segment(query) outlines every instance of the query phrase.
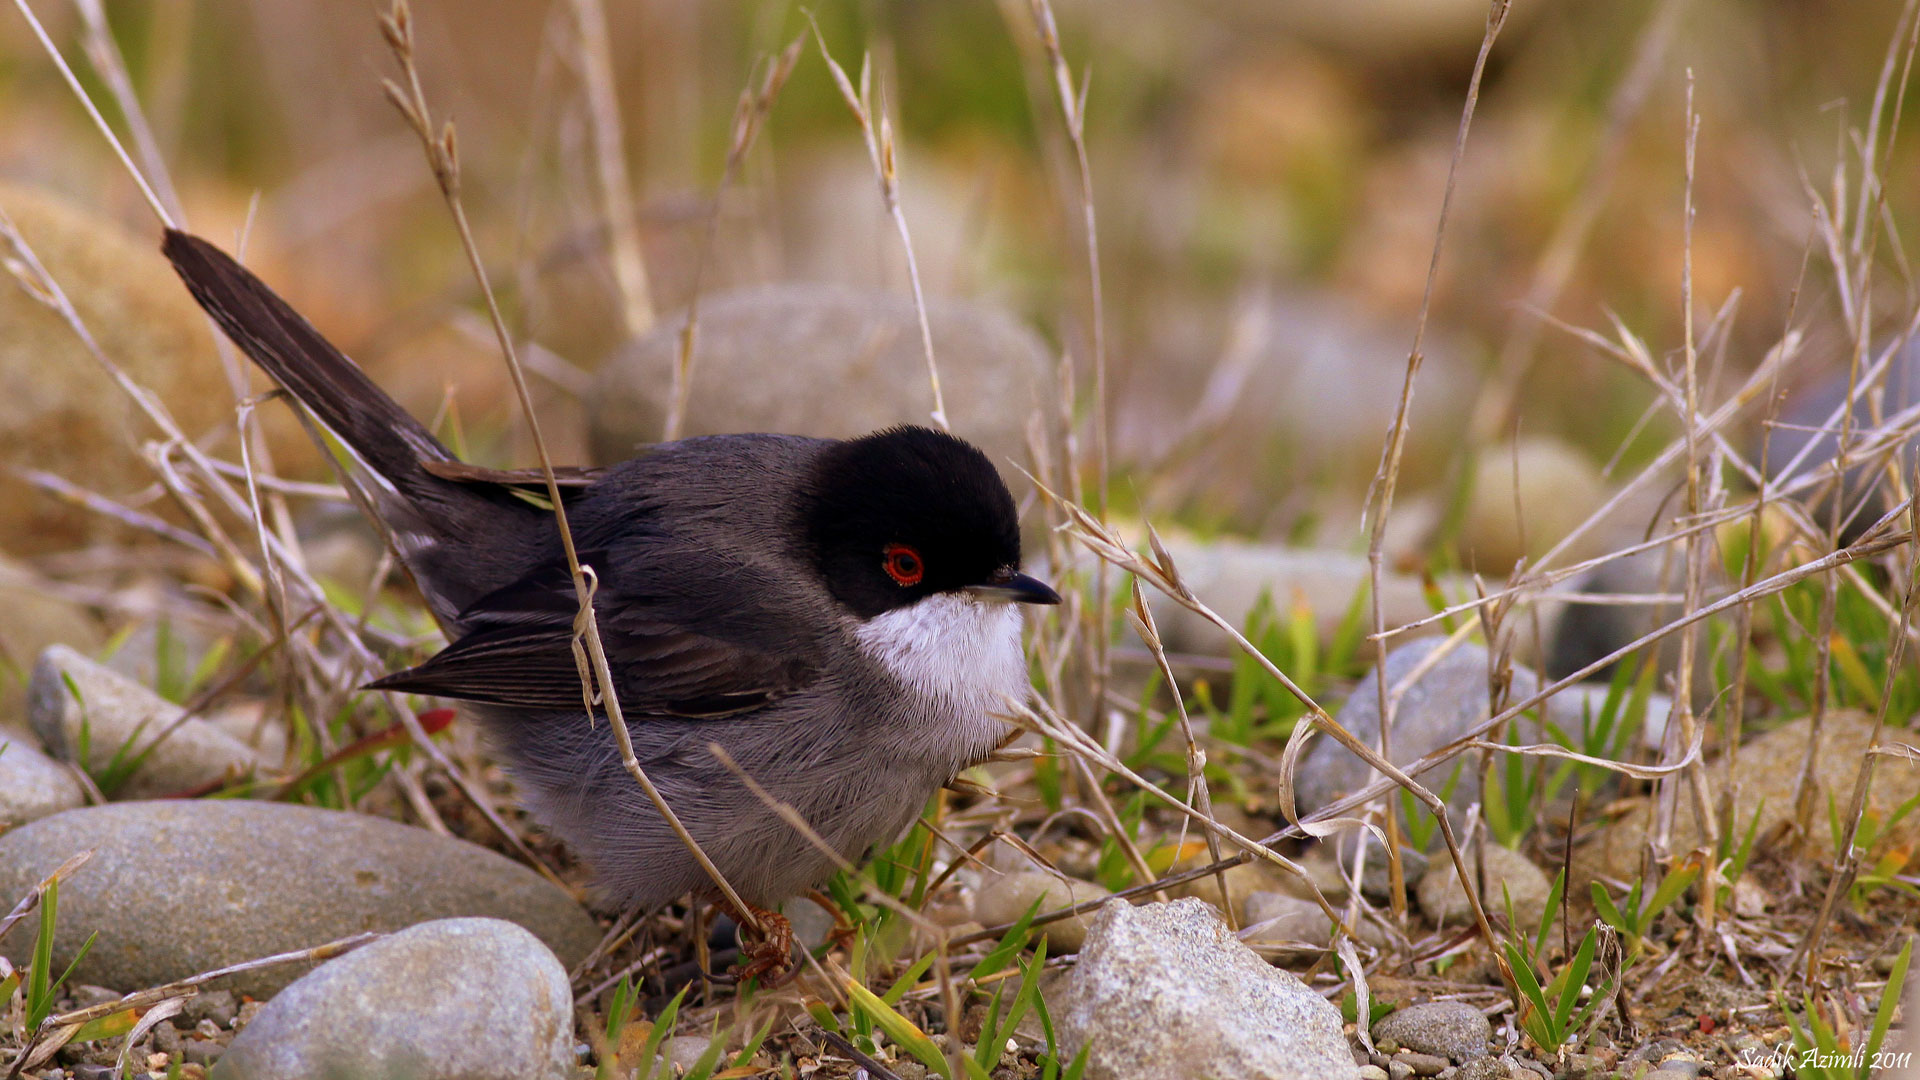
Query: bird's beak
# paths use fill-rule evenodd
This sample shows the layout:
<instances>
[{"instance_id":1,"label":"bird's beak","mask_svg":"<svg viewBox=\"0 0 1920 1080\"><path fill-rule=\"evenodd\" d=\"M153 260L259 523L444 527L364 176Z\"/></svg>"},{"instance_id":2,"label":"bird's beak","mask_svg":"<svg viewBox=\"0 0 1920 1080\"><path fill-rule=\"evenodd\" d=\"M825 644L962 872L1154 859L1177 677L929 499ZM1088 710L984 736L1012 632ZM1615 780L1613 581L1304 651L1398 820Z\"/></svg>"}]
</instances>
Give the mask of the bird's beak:
<instances>
[{"instance_id":1,"label":"bird's beak","mask_svg":"<svg viewBox=\"0 0 1920 1080\"><path fill-rule=\"evenodd\" d=\"M996 572L984 583L967 587L966 591L983 600L1046 605L1058 605L1061 601L1059 594L1045 583L1011 568L1007 568Z\"/></svg>"}]
</instances>

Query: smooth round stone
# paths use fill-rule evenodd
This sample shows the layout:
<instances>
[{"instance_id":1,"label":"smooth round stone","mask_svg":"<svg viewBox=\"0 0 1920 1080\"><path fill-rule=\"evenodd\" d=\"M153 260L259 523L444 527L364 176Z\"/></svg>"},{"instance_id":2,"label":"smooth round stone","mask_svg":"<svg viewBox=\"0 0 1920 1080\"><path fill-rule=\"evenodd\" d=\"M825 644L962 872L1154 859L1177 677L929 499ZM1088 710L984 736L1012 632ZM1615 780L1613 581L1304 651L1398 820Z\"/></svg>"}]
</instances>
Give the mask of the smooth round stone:
<instances>
[{"instance_id":1,"label":"smooth round stone","mask_svg":"<svg viewBox=\"0 0 1920 1080\"><path fill-rule=\"evenodd\" d=\"M110 498L129 495L154 483L154 473L137 448L156 434L127 394L117 387L60 315L8 280L0 292L0 369L9 391L0 398L0 498L9 510L0 517L0 547L15 556L77 548L91 541L124 540L130 533L107 516L37 491L15 473L22 466L56 474ZM164 403L190 439L219 427L232 429L235 405L212 348L209 324L158 250L157 234L145 228L133 233L83 197L9 180L0 183L0 203L79 314L101 351ZM32 656L14 654L14 663L25 665Z\"/></svg>"},{"instance_id":2,"label":"smooth round stone","mask_svg":"<svg viewBox=\"0 0 1920 1080\"><path fill-rule=\"evenodd\" d=\"M99 937L72 979L129 991L251 959L314 946L364 931L395 931L427 920L463 916L503 918L531 930L569 966L583 958L600 937L595 921L565 892L526 867L473 844L379 818L297 805L245 801L179 800L112 804L62 812L0 836L0 896L22 896L57 866L81 850L95 849L92 860L62 884L54 960L63 970L90 932ZM265 998L312 967L302 962L240 973L223 984L235 992ZM17 965L25 963L36 937L23 925L0 944L0 951Z\"/></svg>"},{"instance_id":3,"label":"smooth round stone","mask_svg":"<svg viewBox=\"0 0 1920 1080\"><path fill-rule=\"evenodd\" d=\"M1290 973L1270 965L1232 935L1210 904L1191 898L1134 907L1119 901L1106 903L1095 920L1069 981L1063 1009L1055 1013L1067 1056L1089 1047L1088 1080L1183 1080L1200 1075L1251 1080L1357 1080L1358 1071L1342 1027L1339 1010Z\"/></svg>"},{"instance_id":4,"label":"smooth round stone","mask_svg":"<svg viewBox=\"0 0 1920 1080\"><path fill-rule=\"evenodd\" d=\"M16 826L85 804L85 793L79 781L62 765L43 754L30 738L0 727L0 828Z\"/></svg>"},{"instance_id":5,"label":"smooth round stone","mask_svg":"<svg viewBox=\"0 0 1920 1080\"><path fill-rule=\"evenodd\" d=\"M189 715L145 686L60 644L45 649L34 665L27 692L29 724L55 757L82 764L97 778L123 762L137 762L130 775L107 795L118 798L150 798L177 795L240 777L267 764L250 746L207 720Z\"/></svg>"},{"instance_id":6,"label":"smooth round stone","mask_svg":"<svg viewBox=\"0 0 1920 1080\"><path fill-rule=\"evenodd\" d=\"M896 292L813 284L775 284L714 293L700 302L684 436L759 430L844 439L902 423L930 426L933 400L917 310L911 298ZM1029 459L1025 427L1033 410L1052 408L1056 375L1054 353L1033 332L999 309L973 302L935 297L928 300L927 317L951 430L984 449L998 466ZM685 317L684 313L629 344L602 366L587 403L593 452L603 462L625 460L641 445L658 440L669 412Z\"/></svg>"},{"instance_id":7,"label":"smooth round stone","mask_svg":"<svg viewBox=\"0 0 1920 1080\"><path fill-rule=\"evenodd\" d=\"M1480 899L1490 916L1504 915L1509 897L1520 929L1537 927L1553 887L1544 873L1523 855L1491 841L1485 845L1486 870L1479 876L1484 885ZM1450 858L1438 859L1418 886L1417 897L1421 910L1437 926L1463 926L1474 920L1471 906ZM1462 852L1469 872L1477 872L1478 860L1475 847Z\"/></svg>"},{"instance_id":8,"label":"smooth round stone","mask_svg":"<svg viewBox=\"0 0 1920 1080\"><path fill-rule=\"evenodd\" d=\"M282 990L235 1039L213 1068L210 1080L555 1080L568 1076L572 1060L572 999L566 970L541 941L517 925L496 919L460 918L422 923L328 962Z\"/></svg>"},{"instance_id":9,"label":"smooth round stone","mask_svg":"<svg viewBox=\"0 0 1920 1080\"><path fill-rule=\"evenodd\" d=\"M1455 1001L1437 1001L1406 1006L1383 1018L1371 1027L1374 1040L1390 1040L1419 1053L1460 1061L1485 1056L1492 1033L1490 1023L1480 1011L1467 1003Z\"/></svg>"},{"instance_id":10,"label":"smooth round stone","mask_svg":"<svg viewBox=\"0 0 1920 1080\"><path fill-rule=\"evenodd\" d=\"M1024 870L1001 874L983 883L973 902L973 919L988 927L1012 923L1027 913L1039 900L1036 916L1105 896L1108 891L1092 883L1061 879L1039 870ZM1094 913L1087 912L1046 924L1036 930L1049 938L1051 955L1077 952L1083 944Z\"/></svg>"}]
</instances>

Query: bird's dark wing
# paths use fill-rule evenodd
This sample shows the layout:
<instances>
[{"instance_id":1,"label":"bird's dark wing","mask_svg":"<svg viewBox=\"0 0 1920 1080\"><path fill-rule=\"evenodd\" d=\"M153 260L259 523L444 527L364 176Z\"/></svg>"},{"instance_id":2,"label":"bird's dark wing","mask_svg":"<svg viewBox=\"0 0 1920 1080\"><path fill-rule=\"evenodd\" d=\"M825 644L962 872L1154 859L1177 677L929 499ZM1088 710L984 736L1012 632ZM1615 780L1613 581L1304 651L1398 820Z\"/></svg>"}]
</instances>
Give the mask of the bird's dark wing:
<instances>
[{"instance_id":1,"label":"bird's dark wing","mask_svg":"<svg viewBox=\"0 0 1920 1080\"><path fill-rule=\"evenodd\" d=\"M433 476L460 483L496 485L517 488L545 488L545 474L540 468L508 469L495 469L458 461L424 461L421 467ZM563 489L588 487L605 473L604 468L581 466L554 466L555 484Z\"/></svg>"},{"instance_id":2,"label":"bird's dark wing","mask_svg":"<svg viewBox=\"0 0 1920 1080\"><path fill-rule=\"evenodd\" d=\"M664 616L667 605L604 585L594 600L599 627L624 715L712 719L758 708L811 682L817 672L808 658L782 655ZM579 710L584 707L579 670L572 644L577 602L566 564L554 562L475 602L457 621L472 630L426 663L373 682L369 687L536 709ZM589 565L607 565L605 558L582 554Z\"/></svg>"}]
</instances>

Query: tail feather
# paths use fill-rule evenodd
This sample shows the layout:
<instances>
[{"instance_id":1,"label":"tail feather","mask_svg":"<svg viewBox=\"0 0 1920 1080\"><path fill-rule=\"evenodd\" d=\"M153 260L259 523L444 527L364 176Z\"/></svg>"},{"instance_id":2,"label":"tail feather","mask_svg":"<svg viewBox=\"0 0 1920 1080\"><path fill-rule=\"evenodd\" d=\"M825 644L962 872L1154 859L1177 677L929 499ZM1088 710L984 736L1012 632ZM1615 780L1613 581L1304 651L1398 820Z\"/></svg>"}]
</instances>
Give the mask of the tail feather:
<instances>
[{"instance_id":1,"label":"tail feather","mask_svg":"<svg viewBox=\"0 0 1920 1080\"><path fill-rule=\"evenodd\" d=\"M395 549L443 626L455 627L458 613L474 600L520 577L522 548L538 548L552 517L517 496L510 487L487 480L487 471L464 466L422 424L372 382L365 373L257 277L207 241L169 229L162 249L199 303L238 346L337 435L390 490L375 491L376 512Z\"/></svg>"},{"instance_id":2,"label":"tail feather","mask_svg":"<svg viewBox=\"0 0 1920 1080\"><path fill-rule=\"evenodd\" d=\"M362 460L404 494L417 499L447 485L427 471L423 462L453 462L454 456L423 425L369 379L365 373L256 276L206 240L171 228L166 234L162 250L201 306L214 318L230 339L351 447Z\"/></svg>"}]
</instances>

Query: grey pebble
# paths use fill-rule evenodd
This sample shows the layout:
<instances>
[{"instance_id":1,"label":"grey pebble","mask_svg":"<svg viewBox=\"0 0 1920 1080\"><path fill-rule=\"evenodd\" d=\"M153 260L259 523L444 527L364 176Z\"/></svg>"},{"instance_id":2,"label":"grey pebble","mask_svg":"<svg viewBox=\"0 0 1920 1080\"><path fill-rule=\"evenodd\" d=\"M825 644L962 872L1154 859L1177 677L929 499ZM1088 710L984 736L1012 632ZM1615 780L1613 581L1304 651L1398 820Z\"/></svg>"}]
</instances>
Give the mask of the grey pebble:
<instances>
[{"instance_id":1,"label":"grey pebble","mask_svg":"<svg viewBox=\"0 0 1920 1080\"><path fill-rule=\"evenodd\" d=\"M219 1028L231 1028L237 1014L238 1003L233 992L228 990L206 991L186 999L178 1018L183 1022L195 1025L197 1030L204 1023L211 1022Z\"/></svg>"},{"instance_id":2,"label":"grey pebble","mask_svg":"<svg viewBox=\"0 0 1920 1080\"><path fill-rule=\"evenodd\" d=\"M1537 927L1553 889L1545 874L1521 853L1489 840L1484 846L1486 869L1476 884L1482 887L1481 900L1490 916L1504 916L1510 898L1515 918L1521 927ZM1421 910L1437 926L1459 926L1469 924L1473 918L1471 906L1450 858L1442 861L1421 881L1416 894ZM1470 872L1478 872L1481 847L1475 845L1462 853Z\"/></svg>"},{"instance_id":3,"label":"grey pebble","mask_svg":"<svg viewBox=\"0 0 1920 1080\"><path fill-rule=\"evenodd\" d=\"M32 739L17 732L0 727L0 828L18 826L86 803L84 789L67 767L44 754Z\"/></svg>"},{"instance_id":4,"label":"grey pebble","mask_svg":"<svg viewBox=\"0 0 1920 1080\"><path fill-rule=\"evenodd\" d=\"M265 1006L214 1065L209 1080L479 1080L561 1080L572 1067L572 997L565 968L537 938L516 925L496 919L459 918L422 923L334 959L290 985Z\"/></svg>"},{"instance_id":5,"label":"grey pebble","mask_svg":"<svg viewBox=\"0 0 1920 1080\"><path fill-rule=\"evenodd\" d=\"M1468 644L1453 648L1406 688L1395 711L1391 742L1392 757L1397 764L1408 763L1458 738L1490 715L1488 683L1489 653L1483 646ZM1357 756L1330 738L1318 737L1296 770L1296 807L1304 815L1366 785L1378 775ZM1456 758L1454 764L1436 766L1418 778L1436 794L1452 786L1446 803L1453 821L1465 821L1471 807L1481 799L1478 767ZM1378 666L1362 679L1337 711L1335 719L1356 737L1371 744L1379 738ZM1390 691L1422 665L1442 643L1442 639L1426 638L1403 645L1389 653L1384 665ZM1548 700L1545 707L1548 719L1567 731L1582 731L1584 697L1564 693ZM1524 665L1513 662L1508 702L1517 702L1535 693L1540 683L1535 673ZM1541 727L1523 719L1516 730L1523 742L1539 741ZM1353 848L1347 843L1341 849L1350 854Z\"/></svg>"},{"instance_id":6,"label":"grey pebble","mask_svg":"<svg viewBox=\"0 0 1920 1080\"><path fill-rule=\"evenodd\" d=\"M1497 1057L1483 1055L1468 1061L1456 1070L1454 1080L1510 1080L1511 1070L1503 1060Z\"/></svg>"},{"instance_id":7,"label":"grey pebble","mask_svg":"<svg viewBox=\"0 0 1920 1080\"><path fill-rule=\"evenodd\" d=\"M1388 1080L1388 1071L1376 1065L1368 1064L1360 1068L1360 1077L1364 1080Z\"/></svg>"},{"instance_id":8,"label":"grey pebble","mask_svg":"<svg viewBox=\"0 0 1920 1080\"><path fill-rule=\"evenodd\" d=\"M818 284L773 284L712 293L700 303L698 356L689 388L683 435L742 431L775 431L822 437L851 437L900 423L926 424L931 406L916 305L897 292ZM1055 399L1055 355L1036 334L1000 309L969 301L929 297L926 313L952 428L982 447L996 462L1028 460L1026 417ZM674 373L685 315L662 323L601 365L593 393L588 396L589 436L597 458L624 461L641 444L655 440L672 401Z\"/></svg>"},{"instance_id":9,"label":"grey pebble","mask_svg":"<svg viewBox=\"0 0 1920 1080\"><path fill-rule=\"evenodd\" d=\"M1390 1075L1390 1080L1406 1080L1415 1074L1411 1065L1397 1058L1389 1062L1388 1070Z\"/></svg>"},{"instance_id":10,"label":"grey pebble","mask_svg":"<svg viewBox=\"0 0 1920 1080\"><path fill-rule=\"evenodd\" d=\"M570 964L595 946L601 934L591 917L561 889L520 864L473 844L371 816L288 804L225 800L181 800L108 804L54 815L0 836L0 896L21 896L74 853L95 848L94 857L63 884L54 959L63 969L90 932L100 935L73 977L114 988L139 989L254 958L315 946L366 930L393 931L431 919L468 915L500 917L528 927ZM236 975L221 985L235 993L265 998L312 966L284 964ZM35 936L24 926L0 943L0 951L19 966L30 956Z\"/></svg>"},{"instance_id":11,"label":"grey pebble","mask_svg":"<svg viewBox=\"0 0 1920 1080\"><path fill-rule=\"evenodd\" d=\"M186 1040L182 1055L188 1063L208 1066L222 1057L227 1047L221 1043L210 1039L200 1038L191 1038Z\"/></svg>"},{"instance_id":12,"label":"grey pebble","mask_svg":"<svg viewBox=\"0 0 1920 1080\"><path fill-rule=\"evenodd\" d=\"M1358 1074L1337 1008L1289 973L1269 965L1233 936L1210 904L1192 898L1133 907L1122 901L1107 902L1093 923L1068 983L1064 1011L1057 1018L1067 1056L1090 1047L1087 1080L1178 1080L1205 1075L1261 1080L1355 1080Z\"/></svg>"},{"instance_id":13,"label":"grey pebble","mask_svg":"<svg viewBox=\"0 0 1920 1080\"><path fill-rule=\"evenodd\" d=\"M1479 1010L1462 1001L1437 1001L1411 1005L1395 1011L1372 1025L1372 1034L1376 1041L1387 1040L1421 1053L1436 1055L1456 1061L1463 1061L1485 1055L1492 1032L1490 1022Z\"/></svg>"},{"instance_id":14,"label":"grey pebble","mask_svg":"<svg viewBox=\"0 0 1920 1080\"><path fill-rule=\"evenodd\" d=\"M132 774L107 795L124 798L145 798L174 795L249 774L257 767L273 765L240 740L204 719L184 716L184 710L144 686L85 657L67 646L55 645L40 654L28 683L28 722L53 757L82 764L97 776L114 767L115 760L138 762Z\"/></svg>"},{"instance_id":15,"label":"grey pebble","mask_svg":"<svg viewBox=\"0 0 1920 1080\"><path fill-rule=\"evenodd\" d=\"M1415 1074L1422 1076L1436 1076L1448 1067L1449 1061L1443 1056L1414 1052L1399 1054L1396 1059L1412 1068Z\"/></svg>"}]
</instances>

